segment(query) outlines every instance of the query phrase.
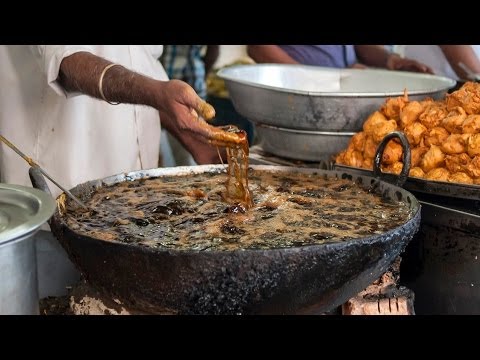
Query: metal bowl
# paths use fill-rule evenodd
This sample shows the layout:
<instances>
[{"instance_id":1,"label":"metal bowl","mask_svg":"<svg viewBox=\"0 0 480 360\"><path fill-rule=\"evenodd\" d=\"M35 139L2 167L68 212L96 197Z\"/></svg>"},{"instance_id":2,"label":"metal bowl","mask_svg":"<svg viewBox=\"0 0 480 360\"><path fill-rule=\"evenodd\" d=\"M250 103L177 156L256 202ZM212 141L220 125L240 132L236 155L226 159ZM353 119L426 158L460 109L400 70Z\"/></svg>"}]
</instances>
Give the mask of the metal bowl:
<instances>
[{"instance_id":1,"label":"metal bowl","mask_svg":"<svg viewBox=\"0 0 480 360\"><path fill-rule=\"evenodd\" d=\"M257 124L256 129L259 140L259 144L264 151L275 155L292 159L307 161L319 161L330 162L332 157L347 147L351 138L356 133L352 132L326 132L299 130L281 128L263 124Z\"/></svg>"},{"instance_id":2,"label":"metal bowl","mask_svg":"<svg viewBox=\"0 0 480 360\"><path fill-rule=\"evenodd\" d=\"M232 101L237 112L253 122L287 128L320 131L345 131L356 132L362 130L362 125L368 115L379 108L387 98L401 96L406 88L410 99L419 100L429 97L436 99L442 98L446 94L447 90L455 85L455 81L448 78L424 74L384 70L362 69L339 69L302 65L272 64L258 64L233 66L220 70L217 75L224 79Z\"/></svg>"}]
</instances>

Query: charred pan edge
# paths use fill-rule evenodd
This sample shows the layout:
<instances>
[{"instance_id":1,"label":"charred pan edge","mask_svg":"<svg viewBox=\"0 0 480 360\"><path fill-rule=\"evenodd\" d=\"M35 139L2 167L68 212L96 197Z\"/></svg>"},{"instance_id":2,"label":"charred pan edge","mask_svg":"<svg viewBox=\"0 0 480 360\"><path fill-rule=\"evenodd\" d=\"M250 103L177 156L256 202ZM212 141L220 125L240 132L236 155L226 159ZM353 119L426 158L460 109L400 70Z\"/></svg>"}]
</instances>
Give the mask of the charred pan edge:
<instances>
[{"instance_id":1,"label":"charred pan edge","mask_svg":"<svg viewBox=\"0 0 480 360\"><path fill-rule=\"evenodd\" d=\"M480 185L455 183L427 180L419 178L408 177L403 187L405 190L410 191L436 195L457 198L472 200L480 200ZM341 164L334 164L334 169L338 171L343 171L352 174L373 177L373 171L361 168L358 168ZM383 173L382 175L385 180L389 182L394 182L398 176L390 173Z\"/></svg>"}]
</instances>

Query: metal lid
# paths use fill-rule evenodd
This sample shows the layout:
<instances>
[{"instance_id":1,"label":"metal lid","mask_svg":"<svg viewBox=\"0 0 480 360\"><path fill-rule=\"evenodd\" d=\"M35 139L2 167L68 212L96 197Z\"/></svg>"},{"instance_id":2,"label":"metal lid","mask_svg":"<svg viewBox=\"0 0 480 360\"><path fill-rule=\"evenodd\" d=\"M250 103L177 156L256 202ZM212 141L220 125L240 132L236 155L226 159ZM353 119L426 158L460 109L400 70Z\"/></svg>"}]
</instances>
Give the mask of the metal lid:
<instances>
[{"instance_id":1,"label":"metal lid","mask_svg":"<svg viewBox=\"0 0 480 360\"><path fill-rule=\"evenodd\" d=\"M35 231L51 217L55 209L55 200L48 194L42 191L35 189L17 185L7 184L0 183L0 246Z\"/></svg>"}]
</instances>

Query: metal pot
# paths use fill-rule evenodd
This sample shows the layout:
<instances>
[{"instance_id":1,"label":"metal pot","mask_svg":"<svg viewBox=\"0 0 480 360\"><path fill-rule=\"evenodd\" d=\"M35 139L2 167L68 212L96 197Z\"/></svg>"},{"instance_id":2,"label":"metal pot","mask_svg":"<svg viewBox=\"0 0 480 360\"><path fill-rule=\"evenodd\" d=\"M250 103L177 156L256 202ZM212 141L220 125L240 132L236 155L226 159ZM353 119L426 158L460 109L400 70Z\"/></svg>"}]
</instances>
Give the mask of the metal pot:
<instances>
[{"instance_id":1,"label":"metal pot","mask_svg":"<svg viewBox=\"0 0 480 360\"><path fill-rule=\"evenodd\" d=\"M480 216L460 209L456 209L436 203L421 201L422 207L422 220L420 229L406 249L402 257L400 281L415 292L415 310L417 314L454 314L458 315L467 314L480 314Z\"/></svg>"},{"instance_id":2,"label":"metal pot","mask_svg":"<svg viewBox=\"0 0 480 360\"><path fill-rule=\"evenodd\" d=\"M256 129L259 140L259 144L263 150L271 154L292 159L307 161L318 161L330 162L332 157L348 146L349 141L355 133L351 132L327 132L298 130L282 128L261 124L257 124Z\"/></svg>"},{"instance_id":3,"label":"metal pot","mask_svg":"<svg viewBox=\"0 0 480 360\"><path fill-rule=\"evenodd\" d=\"M338 179L347 178L367 189L388 199L407 202L413 216L402 225L384 233L333 243L265 250L203 251L179 251L145 247L134 243L126 243L114 240L106 241L83 235L70 228L62 215L57 210L50 222L52 231L90 283L136 308L157 313L196 314L260 314L322 313L337 307L369 285L382 274L402 251L418 229L420 221L420 208L416 199L403 189L366 176L354 176L340 172L277 166L252 166L253 169L288 173L313 173ZM85 183L70 190L83 200L87 200L95 189L121 182L160 176L182 176L198 173L224 173L224 166L212 165L151 169L117 175ZM31 167L30 172L33 184L47 190L39 172Z\"/></svg>"},{"instance_id":4,"label":"metal pot","mask_svg":"<svg viewBox=\"0 0 480 360\"><path fill-rule=\"evenodd\" d=\"M360 132L367 116L379 108L388 97L402 96L405 89L407 89L410 100L422 100L427 97L438 99L443 98L449 88L455 86L455 81L444 77L416 73L385 70L363 69L337 69L314 66L278 64L257 64L232 66L219 71L218 76L224 79L236 111L253 122L293 129L320 131L335 131Z\"/></svg>"},{"instance_id":5,"label":"metal pot","mask_svg":"<svg viewBox=\"0 0 480 360\"><path fill-rule=\"evenodd\" d=\"M36 189L20 186L0 183L0 314L39 314L36 253L35 248L34 235L40 228L52 215L55 209L55 202L53 198L44 192Z\"/></svg>"}]
</instances>

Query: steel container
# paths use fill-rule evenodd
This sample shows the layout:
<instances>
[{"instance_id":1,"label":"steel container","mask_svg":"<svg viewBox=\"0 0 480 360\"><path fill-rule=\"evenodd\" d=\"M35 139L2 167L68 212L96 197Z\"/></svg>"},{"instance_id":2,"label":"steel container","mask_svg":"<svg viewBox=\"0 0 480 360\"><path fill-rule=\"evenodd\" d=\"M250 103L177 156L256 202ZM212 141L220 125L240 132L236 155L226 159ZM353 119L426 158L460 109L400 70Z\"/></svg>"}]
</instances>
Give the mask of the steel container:
<instances>
[{"instance_id":1,"label":"steel container","mask_svg":"<svg viewBox=\"0 0 480 360\"><path fill-rule=\"evenodd\" d=\"M282 128L261 124L257 124L256 129L259 140L259 144L264 151L279 156L291 159L320 162L321 161L330 162L334 156L347 147L351 138L356 133L352 132L329 132L311 131Z\"/></svg>"},{"instance_id":2,"label":"steel container","mask_svg":"<svg viewBox=\"0 0 480 360\"><path fill-rule=\"evenodd\" d=\"M286 128L317 131L335 131L358 132L369 114L379 109L388 97L401 97L406 89L410 100L421 100L428 97L436 99L443 98L449 89L455 85L456 81L443 77L418 73L371 69L339 69L302 65L272 64L257 64L232 66L219 71L218 76L224 79L231 99L237 112L253 122Z\"/></svg>"},{"instance_id":3,"label":"steel container","mask_svg":"<svg viewBox=\"0 0 480 360\"><path fill-rule=\"evenodd\" d=\"M55 209L55 202L53 198L44 192L36 189L15 185L0 183L0 314L5 315L11 314L24 315L39 314L39 304L37 276L37 268L34 235L40 228L52 215Z\"/></svg>"},{"instance_id":4,"label":"steel container","mask_svg":"<svg viewBox=\"0 0 480 360\"><path fill-rule=\"evenodd\" d=\"M436 203L421 201L422 207L422 219L420 229L406 249L402 257L400 282L415 292L415 308L416 314L423 315L435 314L456 315L480 315L480 216L469 210L465 210L460 207L454 208L449 204Z\"/></svg>"}]
</instances>

